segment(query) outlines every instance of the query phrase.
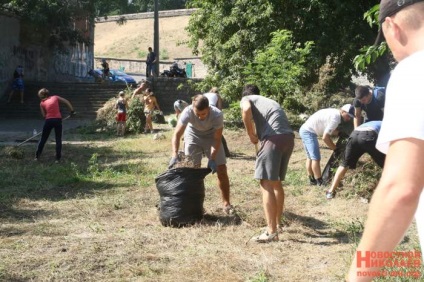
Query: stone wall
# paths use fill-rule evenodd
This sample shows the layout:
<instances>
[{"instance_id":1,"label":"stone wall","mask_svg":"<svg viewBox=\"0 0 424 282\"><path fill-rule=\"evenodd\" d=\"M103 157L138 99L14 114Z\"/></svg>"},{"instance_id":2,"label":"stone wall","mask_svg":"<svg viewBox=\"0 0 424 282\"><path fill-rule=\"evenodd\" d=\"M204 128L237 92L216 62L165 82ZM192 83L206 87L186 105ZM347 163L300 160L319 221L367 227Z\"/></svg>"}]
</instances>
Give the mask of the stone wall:
<instances>
[{"instance_id":1,"label":"stone wall","mask_svg":"<svg viewBox=\"0 0 424 282\"><path fill-rule=\"evenodd\" d=\"M0 46L0 96L7 94L10 90L14 69L19 65L24 66L24 81L44 81L48 82L57 81L95 81L87 72L93 67L94 55L94 47L86 45L82 43L68 48L68 52L64 53L60 53L50 48L41 40L37 38L37 34L32 28L31 24L22 24L20 19L8 14L0 13L0 38L2 38L2 43ZM94 38L94 26L89 26L88 21L84 20L75 24L75 25L86 30L86 34L93 42Z\"/></svg>"},{"instance_id":2,"label":"stone wall","mask_svg":"<svg viewBox=\"0 0 424 282\"><path fill-rule=\"evenodd\" d=\"M144 12L146 13L128 14L115 16L101 17L96 19L96 22L100 23L103 22L115 22L119 20L125 19L126 20L136 20L141 19L154 18L154 12ZM159 11L157 15L161 18L167 17L184 16L191 15L197 9L181 9L177 10L173 10Z\"/></svg>"},{"instance_id":3,"label":"stone wall","mask_svg":"<svg viewBox=\"0 0 424 282\"><path fill-rule=\"evenodd\" d=\"M158 77L152 80L152 88L155 95L158 101L160 107L162 111L166 113L170 113L174 112L173 105L176 100L180 99L184 100L189 103L194 95L201 93L194 89L194 84L203 80L201 79L170 78Z\"/></svg>"}]
</instances>

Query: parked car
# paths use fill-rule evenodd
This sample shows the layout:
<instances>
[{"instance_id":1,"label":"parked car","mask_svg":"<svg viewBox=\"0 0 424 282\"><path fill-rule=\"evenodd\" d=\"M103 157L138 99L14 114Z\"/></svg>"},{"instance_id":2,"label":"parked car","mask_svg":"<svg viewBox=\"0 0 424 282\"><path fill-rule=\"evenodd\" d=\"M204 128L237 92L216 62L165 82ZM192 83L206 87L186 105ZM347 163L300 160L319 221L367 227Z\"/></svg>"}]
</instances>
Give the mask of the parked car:
<instances>
[{"instance_id":1,"label":"parked car","mask_svg":"<svg viewBox=\"0 0 424 282\"><path fill-rule=\"evenodd\" d=\"M137 84L134 78L130 76L124 72L120 70L110 70L109 81L109 82L114 83L130 84L135 85ZM101 69L96 69L91 73L90 74L95 77L96 80L101 79L103 74L103 70Z\"/></svg>"}]
</instances>

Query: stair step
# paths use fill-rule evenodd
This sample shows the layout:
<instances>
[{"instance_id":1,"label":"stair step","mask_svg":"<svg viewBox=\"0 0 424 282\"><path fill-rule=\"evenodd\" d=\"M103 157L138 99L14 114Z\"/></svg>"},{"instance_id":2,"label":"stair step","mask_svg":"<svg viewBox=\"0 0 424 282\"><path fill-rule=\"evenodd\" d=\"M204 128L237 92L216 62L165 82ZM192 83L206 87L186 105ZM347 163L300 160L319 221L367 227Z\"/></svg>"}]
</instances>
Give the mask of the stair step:
<instances>
[{"instance_id":1,"label":"stair step","mask_svg":"<svg viewBox=\"0 0 424 282\"><path fill-rule=\"evenodd\" d=\"M74 107L78 114L75 118L96 118L97 112L104 104L112 98L116 98L119 91L126 90L126 85L108 85L96 83L79 83L29 82L25 82L24 104L19 104L19 95L16 93L11 102L7 104L7 94L0 98L0 119L12 119L41 118L39 106L40 101L37 95L38 90L44 87L48 89L52 95L58 95L69 100ZM62 114L65 115L68 113L66 107L61 106Z\"/></svg>"}]
</instances>

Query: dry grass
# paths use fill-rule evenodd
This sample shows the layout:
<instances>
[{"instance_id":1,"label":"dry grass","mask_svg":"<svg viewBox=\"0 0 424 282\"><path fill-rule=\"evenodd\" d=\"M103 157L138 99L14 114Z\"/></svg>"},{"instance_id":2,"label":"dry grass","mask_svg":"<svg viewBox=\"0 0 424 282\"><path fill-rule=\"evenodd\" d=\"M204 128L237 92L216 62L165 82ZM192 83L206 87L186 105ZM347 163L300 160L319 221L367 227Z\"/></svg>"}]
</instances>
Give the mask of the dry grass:
<instances>
[{"instance_id":1,"label":"dry grass","mask_svg":"<svg viewBox=\"0 0 424 282\"><path fill-rule=\"evenodd\" d=\"M64 146L63 164L52 165L54 145L48 143L40 163L30 162L35 145L23 146L25 153L24 159L15 159L2 155L0 178L2 182L0 190L0 281L341 281L348 267L368 206L356 198L338 197L331 201L324 200L324 188L305 186L304 154L298 137L291 161L285 188L286 193L285 226L278 242L270 244L257 244L247 241L265 225L258 183L252 179L254 162L254 146L249 143L243 131L226 131L225 135L231 151L236 155L228 160L232 200L240 217L223 215L215 175L208 175L205 180L206 191L205 208L208 214L202 222L193 226L181 228L164 227L160 224L156 206L160 200L153 179L166 169L170 154L171 127L157 124L166 139L153 140L152 135L135 135L117 139L101 133L93 134L75 132L66 135L68 139ZM414 226L402 244L402 249L411 250L418 247ZM330 151L323 149L326 159ZM345 183L345 190L354 188Z\"/></svg>"},{"instance_id":2,"label":"dry grass","mask_svg":"<svg viewBox=\"0 0 424 282\"><path fill-rule=\"evenodd\" d=\"M147 49L149 46L153 47L153 19L142 19L138 20L129 20L123 25L119 25L114 22L97 23L95 29L95 39L94 52L96 57L107 57L133 59L145 59L147 55ZM194 57L190 49L185 45L180 43L188 40L188 34L185 28L188 24L189 16L180 16L178 17L160 18L159 23L159 41L161 54L167 53L170 61L174 58Z\"/></svg>"}]
</instances>

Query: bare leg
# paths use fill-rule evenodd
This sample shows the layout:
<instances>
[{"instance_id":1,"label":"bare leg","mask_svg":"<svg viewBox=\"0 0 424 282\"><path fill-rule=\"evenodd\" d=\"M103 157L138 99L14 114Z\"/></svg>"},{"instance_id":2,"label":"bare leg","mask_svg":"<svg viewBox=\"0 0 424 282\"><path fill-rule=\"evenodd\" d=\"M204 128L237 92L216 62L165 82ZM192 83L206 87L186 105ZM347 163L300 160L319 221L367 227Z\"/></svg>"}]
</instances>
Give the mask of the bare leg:
<instances>
[{"instance_id":1,"label":"bare leg","mask_svg":"<svg viewBox=\"0 0 424 282\"><path fill-rule=\"evenodd\" d=\"M335 174L333 181L329 190L328 191L328 192L332 192L336 190L340 183L343 178L348 170L348 167L339 166Z\"/></svg>"},{"instance_id":2,"label":"bare leg","mask_svg":"<svg viewBox=\"0 0 424 282\"><path fill-rule=\"evenodd\" d=\"M314 176L314 174L312 168L312 160L308 158L307 160L306 158L306 169L309 177L310 176Z\"/></svg>"},{"instance_id":3,"label":"bare leg","mask_svg":"<svg viewBox=\"0 0 424 282\"><path fill-rule=\"evenodd\" d=\"M228 175L227 170L227 168L225 164L217 166L217 169L218 185L221 191L221 195L224 205L224 207L228 205L230 205L230 187Z\"/></svg>"},{"instance_id":4,"label":"bare leg","mask_svg":"<svg viewBox=\"0 0 424 282\"><path fill-rule=\"evenodd\" d=\"M311 166L313 173L314 177L317 179L321 178L322 174L321 176L320 161L321 160L312 160L312 166Z\"/></svg>"},{"instance_id":5,"label":"bare leg","mask_svg":"<svg viewBox=\"0 0 424 282\"><path fill-rule=\"evenodd\" d=\"M267 223L268 233L272 234L277 232L277 224L281 217L282 211L284 204L284 190L282 189L282 185L280 181L273 181L261 179L260 183L262 190L262 194L263 206Z\"/></svg>"},{"instance_id":6,"label":"bare leg","mask_svg":"<svg viewBox=\"0 0 424 282\"><path fill-rule=\"evenodd\" d=\"M149 115L146 115L146 124L145 129L150 129L150 131L153 131L152 121L152 117L151 114L147 114Z\"/></svg>"}]
</instances>

